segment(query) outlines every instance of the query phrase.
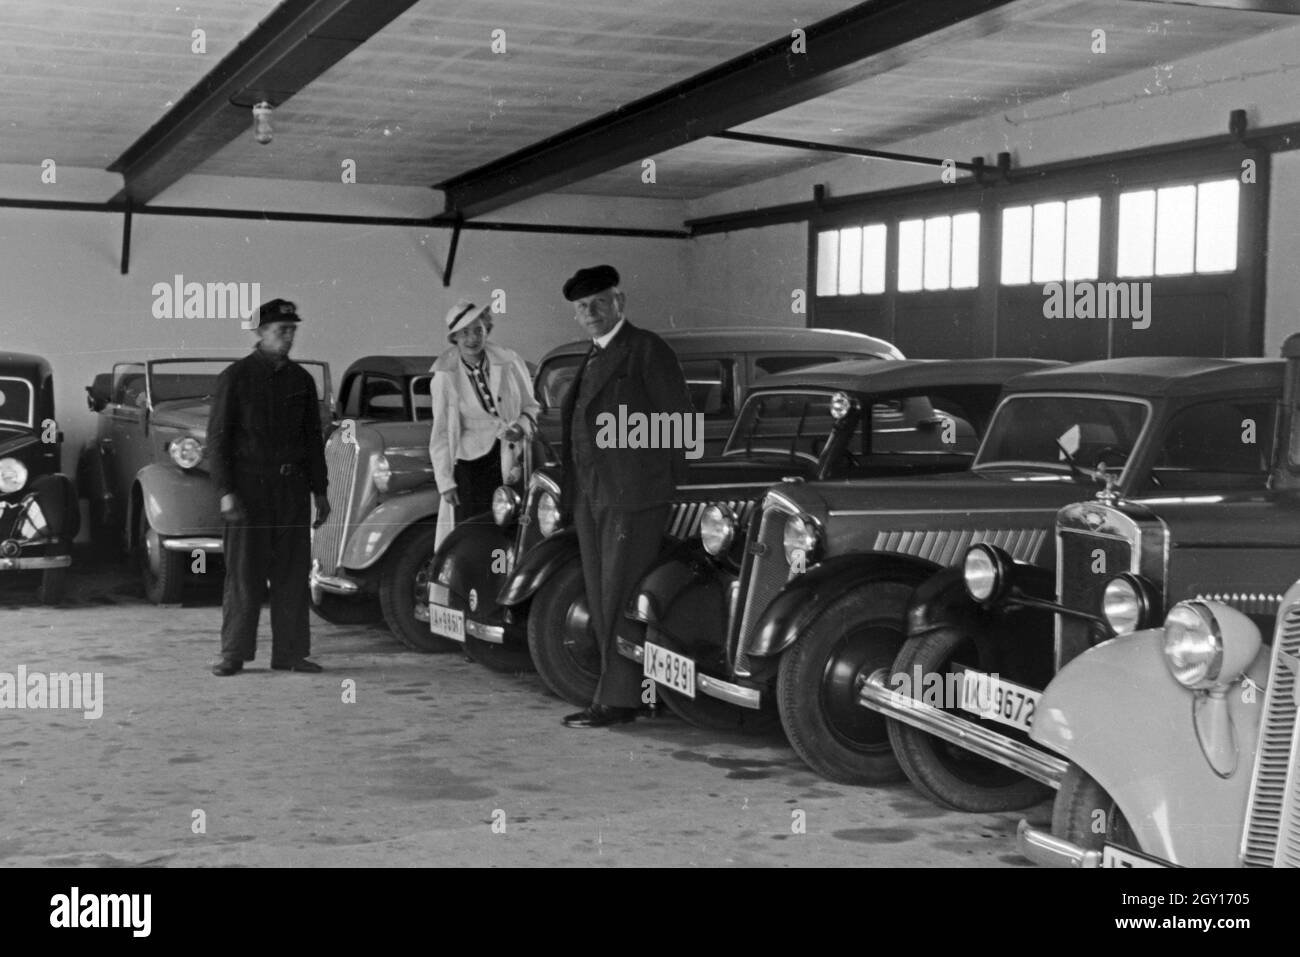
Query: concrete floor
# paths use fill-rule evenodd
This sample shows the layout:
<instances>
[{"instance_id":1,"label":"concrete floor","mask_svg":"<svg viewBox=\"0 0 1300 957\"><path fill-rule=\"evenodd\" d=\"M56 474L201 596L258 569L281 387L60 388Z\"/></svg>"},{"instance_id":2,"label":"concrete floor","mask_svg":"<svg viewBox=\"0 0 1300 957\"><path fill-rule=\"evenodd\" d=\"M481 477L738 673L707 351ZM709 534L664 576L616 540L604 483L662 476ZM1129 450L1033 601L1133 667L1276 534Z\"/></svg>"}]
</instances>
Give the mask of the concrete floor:
<instances>
[{"instance_id":1,"label":"concrete floor","mask_svg":"<svg viewBox=\"0 0 1300 957\"><path fill-rule=\"evenodd\" d=\"M862 790L826 783L804 767L783 740L705 733L668 716L613 730L569 731L558 720L572 708L547 693L535 675L498 675L454 655L425 656L407 651L381 627L341 627L313 620L314 658L328 670L319 675L270 672L266 612L258 659L239 677L219 679L208 673L218 649L219 595L210 590L191 594L181 609L147 605L135 580L123 570L99 568L75 573L68 605L51 610L34 603L25 575L0 578L0 672L100 671L104 682L103 717L87 721L79 711L1 710L0 865L253 866L608 865L1022 866L1013 836L1020 813L972 815L937 810L905 784ZM343 680L355 680L356 703L342 703ZM795 810L804 812L806 833L791 833ZM1050 804L1028 814L1037 824L1048 822ZM195 812L202 810L207 832L194 834Z\"/></svg>"}]
</instances>

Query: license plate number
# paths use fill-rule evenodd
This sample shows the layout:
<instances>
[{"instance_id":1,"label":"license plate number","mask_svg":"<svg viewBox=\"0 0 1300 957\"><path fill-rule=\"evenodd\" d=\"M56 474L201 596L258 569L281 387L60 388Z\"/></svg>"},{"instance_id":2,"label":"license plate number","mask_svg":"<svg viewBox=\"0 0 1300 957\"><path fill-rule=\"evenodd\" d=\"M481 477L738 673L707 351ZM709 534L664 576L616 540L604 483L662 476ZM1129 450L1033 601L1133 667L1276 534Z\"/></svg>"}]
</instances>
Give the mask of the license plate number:
<instances>
[{"instance_id":1,"label":"license plate number","mask_svg":"<svg viewBox=\"0 0 1300 957\"><path fill-rule=\"evenodd\" d=\"M463 611L431 603L428 606L430 631L435 634L461 642L465 642L465 617Z\"/></svg>"},{"instance_id":2,"label":"license plate number","mask_svg":"<svg viewBox=\"0 0 1300 957\"><path fill-rule=\"evenodd\" d=\"M695 666L693 660L647 641L644 645L643 670L644 675L665 686L690 698L695 698Z\"/></svg>"},{"instance_id":3,"label":"license plate number","mask_svg":"<svg viewBox=\"0 0 1300 957\"><path fill-rule=\"evenodd\" d=\"M1041 697L1040 693L1027 688L974 670L967 669L962 672L960 707L964 710L986 719L1007 725L1027 732L1030 728Z\"/></svg>"}]
</instances>

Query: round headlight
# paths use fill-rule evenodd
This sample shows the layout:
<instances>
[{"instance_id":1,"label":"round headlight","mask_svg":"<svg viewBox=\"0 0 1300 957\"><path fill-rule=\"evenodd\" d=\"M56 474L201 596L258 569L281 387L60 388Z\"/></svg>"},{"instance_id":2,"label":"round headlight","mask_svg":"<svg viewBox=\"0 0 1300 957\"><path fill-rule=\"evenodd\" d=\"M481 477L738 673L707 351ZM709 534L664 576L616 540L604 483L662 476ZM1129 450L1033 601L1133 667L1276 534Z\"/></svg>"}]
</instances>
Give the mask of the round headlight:
<instances>
[{"instance_id":1,"label":"round headlight","mask_svg":"<svg viewBox=\"0 0 1300 957\"><path fill-rule=\"evenodd\" d=\"M783 546L787 564L796 565L796 555L800 556L799 561L804 564L810 559L818 544L817 530L812 523L797 515L792 515L786 521L783 533Z\"/></svg>"},{"instance_id":2,"label":"round headlight","mask_svg":"<svg viewBox=\"0 0 1300 957\"><path fill-rule=\"evenodd\" d=\"M560 512L558 504L552 494L544 491L538 498L537 509L537 519L539 529L544 537L550 537L560 526Z\"/></svg>"},{"instance_id":3,"label":"round headlight","mask_svg":"<svg viewBox=\"0 0 1300 957\"><path fill-rule=\"evenodd\" d=\"M829 410L832 417L837 420L844 418L851 409L851 401L848 395L842 392L835 392L831 398Z\"/></svg>"},{"instance_id":4,"label":"round headlight","mask_svg":"<svg viewBox=\"0 0 1300 957\"><path fill-rule=\"evenodd\" d=\"M203 445L196 439L191 436L170 442L168 451L173 462L183 469L191 469L197 466L203 457L204 451Z\"/></svg>"},{"instance_id":5,"label":"round headlight","mask_svg":"<svg viewBox=\"0 0 1300 957\"><path fill-rule=\"evenodd\" d=\"M1124 574L1110 580L1105 587L1102 602L1102 615L1117 636L1127 634L1147 626L1150 606L1146 591L1135 577L1129 574Z\"/></svg>"},{"instance_id":6,"label":"round headlight","mask_svg":"<svg viewBox=\"0 0 1300 957\"><path fill-rule=\"evenodd\" d=\"M715 556L725 553L730 547L735 537L736 520L733 512L728 506L714 504L705 509L701 518L700 531L701 542L706 552Z\"/></svg>"},{"instance_id":7,"label":"round headlight","mask_svg":"<svg viewBox=\"0 0 1300 957\"><path fill-rule=\"evenodd\" d=\"M380 492L388 492L392 475L391 467L386 455L380 454L373 457L371 473L373 482Z\"/></svg>"},{"instance_id":8,"label":"round headlight","mask_svg":"<svg viewBox=\"0 0 1300 957\"><path fill-rule=\"evenodd\" d=\"M978 602L986 602L995 599L1003 589L1006 581L1006 560L1001 552L992 546L980 544L969 547L965 555L963 569L965 586L970 597Z\"/></svg>"},{"instance_id":9,"label":"round headlight","mask_svg":"<svg viewBox=\"0 0 1300 957\"><path fill-rule=\"evenodd\" d=\"M520 496L514 489L508 486L501 486L494 490L491 507L493 518L496 524L504 526L515 519L518 513L520 504Z\"/></svg>"},{"instance_id":10,"label":"round headlight","mask_svg":"<svg viewBox=\"0 0 1300 957\"><path fill-rule=\"evenodd\" d=\"M1200 601L1184 601L1175 605L1166 618L1164 625L1163 649L1167 665L1177 681L1187 688L1208 688L1216 682L1222 665L1223 653L1221 634L1217 620L1205 603Z\"/></svg>"},{"instance_id":11,"label":"round headlight","mask_svg":"<svg viewBox=\"0 0 1300 957\"><path fill-rule=\"evenodd\" d=\"M25 486L28 476L28 471L24 464L15 458L2 458L0 462L0 492L5 493L17 492Z\"/></svg>"}]
</instances>

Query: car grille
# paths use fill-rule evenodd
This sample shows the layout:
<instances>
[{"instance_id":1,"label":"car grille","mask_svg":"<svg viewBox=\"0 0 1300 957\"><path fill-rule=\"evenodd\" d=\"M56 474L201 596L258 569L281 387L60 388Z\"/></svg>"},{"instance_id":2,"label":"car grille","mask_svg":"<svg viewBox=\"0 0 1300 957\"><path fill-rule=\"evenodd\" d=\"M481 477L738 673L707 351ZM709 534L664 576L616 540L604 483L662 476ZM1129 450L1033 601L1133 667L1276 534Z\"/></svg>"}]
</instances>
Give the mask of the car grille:
<instances>
[{"instance_id":1,"label":"car grille","mask_svg":"<svg viewBox=\"0 0 1300 957\"><path fill-rule=\"evenodd\" d=\"M979 543L987 543L1005 550L1017 561L1035 563L1048 533L1046 529L963 529L959 530L899 530L878 532L874 545L874 551L912 555L945 567L957 564L970 546Z\"/></svg>"},{"instance_id":2,"label":"car grille","mask_svg":"<svg viewBox=\"0 0 1300 957\"><path fill-rule=\"evenodd\" d=\"M356 442L343 442L343 433L340 429L326 442L325 457L329 479L328 492L330 515L324 524L312 533L312 557L319 565L321 572L326 575L333 575L340 564L348 530L352 519L351 510L357 479L358 448Z\"/></svg>"},{"instance_id":3,"label":"car grille","mask_svg":"<svg viewBox=\"0 0 1300 957\"><path fill-rule=\"evenodd\" d=\"M1296 729L1298 682L1297 671L1300 667L1300 600L1293 600L1280 618L1274 645L1242 846L1242 864L1255 867L1300 866L1300 771Z\"/></svg>"},{"instance_id":4,"label":"car grille","mask_svg":"<svg viewBox=\"0 0 1300 957\"><path fill-rule=\"evenodd\" d=\"M736 606L740 609L738 630L734 641L729 644L735 649L732 655L733 669L739 675L746 676L750 673L747 650L759 617L790 578L790 567L785 559L783 544L784 526L790 513L777 504L764 509L756 523L752 522L741 569L740 587L741 593Z\"/></svg>"},{"instance_id":5,"label":"car grille","mask_svg":"<svg viewBox=\"0 0 1300 957\"><path fill-rule=\"evenodd\" d=\"M1096 616L1102 614L1102 600L1106 584L1114 577L1131 569L1134 544L1125 540L1068 529L1060 529L1059 537L1057 584L1059 601L1063 607ZM1095 634L1088 623L1072 616L1057 615L1057 669L1091 646ZM1097 550L1104 556L1104 571L1094 571L1094 567L1099 568Z\"/></svg>"},{"instance_id":6,"label":"car grille","mask_svg":"<svg viewBox=\"0 0 1300 957\"><path fill-rule=\"evenodd\" d=\"M729 508L737 517L737 527L745 528L750 519L757 504L754 500L731 500L723 502L678 502L673 504L666 529L667 534L671 537L683 540L698 536L702 517L706 508L713 504L722 504Z\"/></svg>"}]
</instances>

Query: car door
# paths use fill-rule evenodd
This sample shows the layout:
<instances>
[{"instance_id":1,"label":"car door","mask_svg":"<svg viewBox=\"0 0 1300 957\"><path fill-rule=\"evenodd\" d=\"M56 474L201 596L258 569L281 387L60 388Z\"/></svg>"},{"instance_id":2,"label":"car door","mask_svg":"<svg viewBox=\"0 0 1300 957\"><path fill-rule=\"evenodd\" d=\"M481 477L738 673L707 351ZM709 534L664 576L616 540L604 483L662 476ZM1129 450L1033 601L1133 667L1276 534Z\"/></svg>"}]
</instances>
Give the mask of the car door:
<instances>
[{"instance_id":1,"label":"car door","mask_svg":"<svg viewBox=\"0 0 1300 957\"><path fill-rule=\"evenodd\" d=\"M119 363L114 365L110 400L101 413L99 425L100 454L105 463L105 474L111 477L114 496L125 510L135 474L146 462L148 451L144 433L147 412L146 371L144 363Z\"/></svg>"}]
</instances>

